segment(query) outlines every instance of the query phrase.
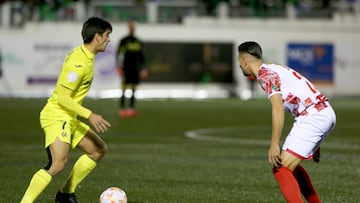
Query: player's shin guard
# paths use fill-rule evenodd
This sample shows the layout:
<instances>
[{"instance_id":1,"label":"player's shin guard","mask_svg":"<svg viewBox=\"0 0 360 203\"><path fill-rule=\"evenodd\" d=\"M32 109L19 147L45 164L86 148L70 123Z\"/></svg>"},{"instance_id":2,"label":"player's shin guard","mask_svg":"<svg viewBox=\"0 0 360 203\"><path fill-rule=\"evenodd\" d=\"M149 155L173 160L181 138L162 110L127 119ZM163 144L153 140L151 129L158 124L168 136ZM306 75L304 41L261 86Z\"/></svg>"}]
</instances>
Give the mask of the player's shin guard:
<instances>
[{"instance_id":1,"label":"player's shin guard","mask_svg":"<svg viewBox=\"0 0 360 203\"><path fill-rule=\"evenodd\" d=\"M303 203L300 188L291 170L283 166L279 167L275 167L273 168L273 172L274 176L278 183L280 187L280 190L284 197L287 201L289 203Z\"/></svg>"},{"instance_id":2,"label":"player's shin guard","mask_svg":"<svg viewBox=\"0 0 360 203\"><path fill-rule=\"evenodd\" d=\"M96 162L86 155L82 155L76 162L74 165L72 170L67 180L67 181L63 187L60 191L60 192L69 194L74 193L77 186L96 166L97 164Z\"/></svg>"},{"instance_id":3,"label":"player's shin guard","mask_svg":"<svg viewBox=\"0 0 360 203\"><path fill-rule=\"evenodd\" d=\"M33 176L27 189L20 203L31 203L35 201L36 199L47 186L51 181L52 177L46 170L42 169L38 170Z\"/></svg>"},{"instance_id":4,"label":"player's shin guard","mask_svg":"<svg viewBox=\"0 0 360 203\"><path fill-rule=\"evenodd\" d=\"M298 165L293 172L293 174L297 181L300 187L302 193L308 202L309 203L321 203L320 197L318 195L312 183L311 179L306 170L302 166Z\"/></svg>"}]
</instances>

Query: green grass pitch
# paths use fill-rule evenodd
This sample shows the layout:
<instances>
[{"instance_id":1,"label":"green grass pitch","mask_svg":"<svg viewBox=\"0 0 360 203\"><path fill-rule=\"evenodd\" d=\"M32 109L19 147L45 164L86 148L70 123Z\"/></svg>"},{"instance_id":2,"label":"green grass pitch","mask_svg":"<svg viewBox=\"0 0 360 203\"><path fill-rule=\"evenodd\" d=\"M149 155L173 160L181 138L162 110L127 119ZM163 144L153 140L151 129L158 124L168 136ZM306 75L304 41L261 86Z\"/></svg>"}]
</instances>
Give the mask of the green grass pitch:
<instances>
[{"instance_id":1,"label":"green grass pitch","mask_svg":"<svg viewBox=\"0 0 360 203\"><path fill-rule=\"evenodd\" d=\"M229 99L195 100L142 100L137 103L139 116L131 119L120 119L117 115L117 100L113 99L99 100L87 99L84 104L103 116L112 124L111 130L100 136L108 143L109 151L107 155L89 177L83 181L77 190L78 200L83 203L97 203L101 192L111 186L119 187L127 192L129 203L190 203L227 202L246 203L267 202L274 203L285 202L273 177L267 161L268 142L270 138L271 112L269 101L262 99L243 101L234 98ZM1 141L0 154L1 159L0 168L0 202L7 203L19 202L34 172L47 164L47 157L43 147L43 133L39 125L38 114L47 99L2 99L0 101L0 137ZM322 155L320 163L316 164L311 161L303 161L324 203L360 203L360 99L351 99L335 98L331 101L337 113L337 126L322 146ZM70 152L69 162L65 171L55 178L41 195L37 202L45 203L53 202L53 197L66 178L75 160L81 154L77 149ZM291 126L292 118L288 114L283 137ZM195 136L190 139L185 134Z\"/></svg>"}]
</instances>

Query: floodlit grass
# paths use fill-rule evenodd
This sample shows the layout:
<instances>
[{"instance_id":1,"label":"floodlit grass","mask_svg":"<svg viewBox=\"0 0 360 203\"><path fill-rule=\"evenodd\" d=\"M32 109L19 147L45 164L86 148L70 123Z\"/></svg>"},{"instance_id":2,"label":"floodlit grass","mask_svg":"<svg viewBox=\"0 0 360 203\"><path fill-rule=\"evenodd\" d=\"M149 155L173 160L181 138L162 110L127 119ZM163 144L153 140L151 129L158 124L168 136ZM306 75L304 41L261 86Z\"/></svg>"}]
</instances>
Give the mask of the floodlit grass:
<instances>
[{"instance_id":1,"label":"floodlit grass","mask_svg":"<svg viewBox=\"0 0 360 203\"><path fill-rule=\"evenodd\" d=\"M271 173L271 168L267 163L267 142L270 138L271 118L269 101L260 99L244 101L235 99L193 100L176 101L172 100L138 101L139 117L128 119L120 119L117 115L117 99L100 100L88 99L84 104L102 115L112 124L111 130L101 136L109 145L109 152L90 176L81 183L77 190L78 199L83 203L97 203L101 192L112 185L125 189L130 203L148 202L153 203L178 203L237 202L241 203L272 202L285 202ZM43 133L39 125L38 114L47 99L0 99L0 137L1 141L0 154L1 159L0 170L0 202L9 203L19 202L34 172L47 163L47 157L43 147ZM323 145L321 162L317 165L310 160L302 163L307 168L324 203L360 202L360 139L359 135L360 111L360 99L333 99L332 103L337 113L338 122L336 128ZM37 202L53 202L53 197L66 178L75 160L81 154L77 149L70 152L70 161L65 171L55 178L41 195ZM193 132L204 137L200 140L192 139L185 136L185 132ZM288 115L284 132L291 127L292 118ZM245 140L254 140L251 144Z\"/></svg>"}]
</instances>

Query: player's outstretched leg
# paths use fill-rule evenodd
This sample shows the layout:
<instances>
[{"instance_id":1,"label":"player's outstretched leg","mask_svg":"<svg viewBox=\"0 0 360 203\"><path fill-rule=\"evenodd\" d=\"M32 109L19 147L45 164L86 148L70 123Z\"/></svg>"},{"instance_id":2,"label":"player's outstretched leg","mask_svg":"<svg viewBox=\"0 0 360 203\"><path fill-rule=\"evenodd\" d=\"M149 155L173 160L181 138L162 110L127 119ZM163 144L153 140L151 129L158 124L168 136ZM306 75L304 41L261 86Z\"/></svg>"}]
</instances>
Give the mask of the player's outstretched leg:
<instances>
[{"instance_id":1,"label":"player's outstretched leg","mask_svg":"<svg viewBox=\"0 0 360 203\"><path fill-rule=\"evenodd\" d=\"M67 143L63 143L60 139L56 138L54 142L46 149L48 155L49 161L48 165L43 169L38 170L33 176L21 202L22 203L29 203L34 202L41 193L47 186L51 181L53 177L54 177L63 170L66 164L67 160L69 146Z\"/></svg>"},{"instance_id":2,"label":"player's outstretched leg","mask_svg":"<svg viewBox=\"0 0 360 203\"><path fill-rule=\"evenodd\" d=\"M299 165L294 169L293 174L297 181L300 187L301 191L301 192L305 198L309 203L321 203L320 197L318 195L313 185L310 177L305 169L300 165Z\"/></svg>"}]
</instances>

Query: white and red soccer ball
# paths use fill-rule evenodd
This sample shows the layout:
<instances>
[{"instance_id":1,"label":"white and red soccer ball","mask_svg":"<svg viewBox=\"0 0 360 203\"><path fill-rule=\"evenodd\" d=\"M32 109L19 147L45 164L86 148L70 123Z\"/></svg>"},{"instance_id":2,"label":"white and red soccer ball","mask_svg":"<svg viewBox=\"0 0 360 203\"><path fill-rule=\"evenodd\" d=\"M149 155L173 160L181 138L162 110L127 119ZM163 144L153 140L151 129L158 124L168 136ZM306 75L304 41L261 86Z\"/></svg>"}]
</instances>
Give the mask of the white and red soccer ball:
<instances>
[{"instance_id":1,"label":"white and red soccer ball","mask_svg":"<svg viewBox=\"0 0 360 203\"><path fill-rule=\"evenodd\" d=\"M109 188L108 188L104 191L103 192L100 197L100 203L127 203L127 196L125 192L121 189L116 187L111 187Z\"/></svg>"}]
</instances>

